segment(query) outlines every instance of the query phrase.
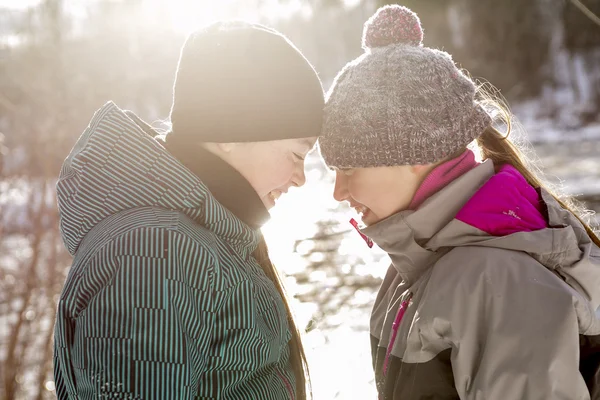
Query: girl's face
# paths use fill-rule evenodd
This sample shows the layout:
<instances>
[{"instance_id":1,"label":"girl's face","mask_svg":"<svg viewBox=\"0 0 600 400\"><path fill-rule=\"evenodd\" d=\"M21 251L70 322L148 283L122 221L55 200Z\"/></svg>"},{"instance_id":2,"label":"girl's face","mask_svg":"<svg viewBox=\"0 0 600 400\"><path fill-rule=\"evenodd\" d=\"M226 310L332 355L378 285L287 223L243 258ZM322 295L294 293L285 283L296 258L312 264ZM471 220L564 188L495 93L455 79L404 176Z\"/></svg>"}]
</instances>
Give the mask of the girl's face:
<instances>
[{"instance_id":1,"label":"girl's face","mask_svg":"<svg viewBox=\"0 0 600 400\"><path fill-rule=\"evenodd\" d=\"M304 159L313 148L316 142L316 136L311 138L291 139L272 141L245 143L232 143L218 144L220 155L242 174L255 190L268 210L272 208L280 195L287 192L290 187L299 187L305 184Z\"/></svg>"},{"instance_id":2,"label":"girl's face","mask_svg":"<svg viewBox=\"0 0 600 400\"><path fill-rule=\"evenodd\" d=\"M348 201L351 207L355 208L361 215L362 222L368 226L376 223L398 212L408 208L416 191L424 178L431 168L430 164L411 166L377 167L336 170L336 176L334 192L334 198L338 201Z\"/></svg>"}]
</instances>

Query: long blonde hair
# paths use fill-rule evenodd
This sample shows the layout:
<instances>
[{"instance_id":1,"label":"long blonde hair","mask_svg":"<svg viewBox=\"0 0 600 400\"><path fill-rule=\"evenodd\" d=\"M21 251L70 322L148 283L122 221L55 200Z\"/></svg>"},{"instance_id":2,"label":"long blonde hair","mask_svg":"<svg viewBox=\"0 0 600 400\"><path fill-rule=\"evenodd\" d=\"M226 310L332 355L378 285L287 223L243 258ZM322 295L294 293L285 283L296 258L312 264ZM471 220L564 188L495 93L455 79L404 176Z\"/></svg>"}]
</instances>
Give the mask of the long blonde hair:
<instances>
[{"instance_id":1,"label":"long blonde hair","mask_svg":"<svg viewBox=\"0 0 600 400\"><path fill-rule=\"evenodd\" d=\"M280 275L269 257L267 244L262 234L258 246L253 255L265 273L274 284L280 294L286 309L287 317L292 336L289 346L290 352L290 360L296 380L296 399L302 400L307 399L311 395L310 386L310 377L305 353L301 338L300 332L295 322L293 314Z\"/></svg>"},{"instance_id":2,"label":"long blonde hair","mask_svg":"<svg viewBox=\"0 0 600 400\"><path fill-rule=\"evenodd\" d=\"M600 248L600 239L592 227L589 218L590 212L576 199L561 192L559 188L552 186L545 181L541 172L532 159L525 154L522 147L511 139L511 133L513 125L513 118L507 104L497 93L491 94L489 85L480 86L479 92L480 102L483 107L491 111L496 123L500 123L506 127L506 133L502 133L493 125L488 127L476 141L483 159L490 159L496 167L507 164L511 165L518 170L531 186L537 189L544 189L565 209L569 211L581 222L592 241Z\"/></svg>"},{"instance_id":3,"label":"long blonde hair","mask_svg":"<svg viewBox=\"0 0 600 400\"><path fill-rule=\"evenodd\" d=\"M293 314L280 276L276 268L269 257L267 245L263 235L261 233L258 246L252 254L267 276L272 281L279 293L286 309L287 318L292 337L289 344L290 356L290 360L296 381L296 399L303 400L312 397L310 387L310 377L305 353L301 339L301 334L295 322ZM140 119L134 113L128 112L126 113L145 129L147 133L164 143L171 131L159 132L155 131L150 125Z\"/></svg>"}]
</instances>

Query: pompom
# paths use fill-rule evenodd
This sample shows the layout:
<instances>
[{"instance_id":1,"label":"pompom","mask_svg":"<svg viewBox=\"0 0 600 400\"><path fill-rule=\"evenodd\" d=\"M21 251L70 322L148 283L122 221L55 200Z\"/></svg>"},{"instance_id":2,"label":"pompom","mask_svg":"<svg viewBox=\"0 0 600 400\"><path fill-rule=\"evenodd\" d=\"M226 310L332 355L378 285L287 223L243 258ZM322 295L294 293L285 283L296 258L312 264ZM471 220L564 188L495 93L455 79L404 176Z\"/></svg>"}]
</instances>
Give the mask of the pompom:
<instances>
[{"instance_id":1,"label":"pompom","mask_svg":"<svg viewBox=\"0 0 600 400\"><path fill-rule=\"evenodd\" d=\"M364 25L362 46L365 50L379 47L383 47L394 44L403 44L415 46L422 46L423 36L423 32L420 20L416 13L406 7L397 5L389 5L379 8L376 12Z\"/></svg>"}]
</instances>

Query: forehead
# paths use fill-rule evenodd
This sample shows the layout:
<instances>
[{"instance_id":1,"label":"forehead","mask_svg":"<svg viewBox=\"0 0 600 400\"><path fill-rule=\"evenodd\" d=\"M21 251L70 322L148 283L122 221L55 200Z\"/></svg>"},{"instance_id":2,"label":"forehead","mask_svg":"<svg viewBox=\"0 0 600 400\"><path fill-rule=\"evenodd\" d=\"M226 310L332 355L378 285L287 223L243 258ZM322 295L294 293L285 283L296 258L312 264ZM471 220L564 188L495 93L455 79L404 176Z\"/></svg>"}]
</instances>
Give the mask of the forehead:
<instances>
[{"instance_id":1,"label":"forehead","mask_svg":"<svg viewBox=\"0 0 600 400\"><path fill-rule=\"evenodd\" d=\"M317 138L300 138L296 139L290 139L281 141L284 147L289 147L303 151L309 151L314 148L316 144Z\"/></svg>"},{"instance_id":2,"label":"forehead","mask_svg":"<svg viewBox=\"0 0 600 400\"><path fill-rule=\"evenodd\" d=\"M270 141L260 142L254 142L259 143L270 145L283 146L295 145L293 146L305 146L311 148L316 144L317 137L313 138L301 138L283 139Z\"/></svg>"},{"instance_id":3,"label":"forehead","mask_svg":"<svg viewBox=\"0 0 600 400\"><path fill-rule=\"evenodd\" d=\"M270 141L258 142L251 142L247 144L256 151L262 152L265 151L276 152L287 151L291 150L300 152L309 151L314 147L316 142L316 138L299 138L297 139L286 139Z\"/></svg>"},{"instance_id":4,"label":"forehead","mask_svg":"<svg viewBox=\"0 0 600 400\"><path fill-rule=\"evenodd\" d=\"M331 166L333 167L328 167L331 171L338 172L348 171L356 168L346 167L341 167Z\"/></svg>"}]
</instances>

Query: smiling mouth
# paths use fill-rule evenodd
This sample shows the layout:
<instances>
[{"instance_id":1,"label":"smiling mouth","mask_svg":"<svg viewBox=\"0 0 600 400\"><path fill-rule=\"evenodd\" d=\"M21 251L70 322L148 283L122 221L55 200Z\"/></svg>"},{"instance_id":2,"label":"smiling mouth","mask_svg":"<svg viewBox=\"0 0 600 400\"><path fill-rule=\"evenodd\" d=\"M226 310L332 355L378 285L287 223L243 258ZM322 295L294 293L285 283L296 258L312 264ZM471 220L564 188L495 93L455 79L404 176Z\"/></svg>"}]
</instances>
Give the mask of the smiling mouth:
<instances>
[{"instance_id":1,"label":"smiling mouth","mask_svg":"<svg viewBox=\"0 0 600 400\"><path fill-rule=\"evenodd\" d=\"M273 202L275 202L281 197L282 193L282 192L278 190L274 190L269 193L269 197L271 198Z\"/></svg>"},{"instance_id":2,"label":"smiling mouth","mask_svg":"<svg viewBox=\"0 0 600 400\"><path fill-rule=\"evenodd\" d=\"M354 206L355 211L360 215L361 219L365 219L370 213L370 211L367 207L363 206Z\"/></svg>"}]
</instances>

